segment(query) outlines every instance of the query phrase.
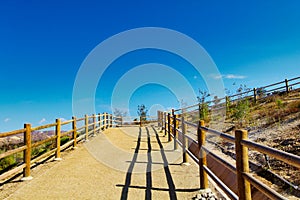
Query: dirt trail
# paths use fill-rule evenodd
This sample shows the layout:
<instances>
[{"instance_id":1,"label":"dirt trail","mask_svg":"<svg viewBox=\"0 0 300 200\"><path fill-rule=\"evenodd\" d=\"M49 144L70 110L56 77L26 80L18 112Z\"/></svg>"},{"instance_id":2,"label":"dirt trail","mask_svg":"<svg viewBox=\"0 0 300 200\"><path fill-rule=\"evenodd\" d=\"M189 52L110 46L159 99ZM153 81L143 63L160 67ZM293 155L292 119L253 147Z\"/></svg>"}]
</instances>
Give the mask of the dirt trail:
<instances>
[{"instance_id":1,"label":"dirt trail","mask_svg":"<svg viewBox=\"0 0 300 200\"><path fill-rule=\"evenodd\" d=\"M6 199L95 199L191 199L196 195L199 190L199 181L198 168L194 162L190 161L190 166L181 165L181 151L173 151L173 143L167 143L167 137L163 137L163 133L158 133L150 127L144 127L140 129L137 127L129 127L120 129L116 128L107 130L96 137L92 138L87 142L78 146L78 148L64 156L62 161L50 163L51 167L40 168L39 173L33 173L33 180L27 182L19 183L19 188ZM115 151L108 146L108 141L119 151ZM100 160L104 158L108 160L105 165Z\"/></svg>"}]
</instances>

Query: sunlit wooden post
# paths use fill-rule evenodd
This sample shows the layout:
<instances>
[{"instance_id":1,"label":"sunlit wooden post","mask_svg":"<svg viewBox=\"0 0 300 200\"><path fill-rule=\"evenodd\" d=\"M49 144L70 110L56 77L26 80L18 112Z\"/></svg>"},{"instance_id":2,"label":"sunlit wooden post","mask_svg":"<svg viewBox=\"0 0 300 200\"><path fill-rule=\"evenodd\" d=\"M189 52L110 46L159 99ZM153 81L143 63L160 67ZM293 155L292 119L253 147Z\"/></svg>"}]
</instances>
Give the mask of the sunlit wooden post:
<instances>
[{"instance_id":1,"label":"sunlit wooden post","mask_svg":"<svg viewBox=\"0 0 300 200\"><path fill-rule=\"evenodd\" d=\"M111 114L109 114L110 120L110 126L108 127L112 127L113 125L113 115Z\"/></svg>"},{"instance_id":2,"label":"sunlit wooden post","mask_svg":"<svg viewBox=\"0 0 300 200\"><path fill-rule=\"evenodd\" d=\"M161 127L161 112L159 111L157 111L157 119L158 127Z\"/></svg>"},{"instance_id":3,"label":"sunlit wooden post","mask_svg":"<svg viewBox=\"0 0 300 200\"><path fill-rule=\"evenodd\" d=\"M25 180L30 180L33 178L30 176L31 158L31 124L24 124L25 131L24 134L24 144L26 147L25 151L24 152L24 157L23 155L25 165L26 165L24 169L23 170L23 178L20 180L27 181Z\"/></svg>"},{"instance_id":4,"label":"sunlit wooden post","mask_svg":"<svg viewBox=\"0 0 300 200\"><path fill-rule=\"evenodd\" d=\"M101 124L101 115L102 114L98 113L98 131L100 134Z\"/></svg>"},{"instance_id":5,"label":"sunlit wooden post","mask_svg":"<svg viewBox=\"0 0 300 200\"><path fill-rule=\"evenodd\" d=\"M172 109L173 123L173 135L174 139L173 137L174 141L174 150L177 150L178 148L178 144L176 139L177 137L177 115L175 115L175 113L174 109Z\"/></svg>"},{"instance_id":6,"label":"sunlit wooden post","mask_svg":"<svg viewBox=\"0 0 300 200\"><path fill-rule=\"evenodd\" d=\"M285 79L285 83L286 91L287 95L289 92L289 84L287 79Z\"/></svg>"},{"instance_id":7,"label":"sunlit wooden post","mask_svg":"<svg viewBox=\"0 0 300 200\"><path fill-rule=\"evenodd\" d=\"M183 163L187 163L188 161L187 149L188 147L186 135L186 131L187 125L185 124L185 120L183 115L182 114L181 121L182 137L182 145L183 159Z\"/></svg>"},{"instance_id":8,"label":"sunlit wooden post","mask_svg":"<svg viewBox=\"0 0 300 200\"><path fill-rule=\"evenodd\" d=\"M172 140L171 133L170 128L171 130L171 117L169 112L168 115L168 141L170 142Z\"/></svg>"},{"instance_id":9,"label":"sunlit wooden post","mask_svg":"<svg viewBox=\"0 0 300 200\"><path fill-rule=\"evenodd\" d=\"M73 148L75 148L77 144L77 132L76 121L76 117L73 116L72 119L73 121L72 122L73 136Z\"/></svg>"},{"instance_id":10,"label":"sunlit wooden post","mask_svg":"<svg viewBox=\"0 0 300 200\"><path fill-rule=\"evenodd\" d=\"M56 137L56 147L55 160L61 160L61 154L60 150L61 142L61 121L60 119L56 119L56 127L55 131Z\"/></svg>"},{"instance_id":11,"label":"sunlit wooden post","mask_svg":"<svg viewBox=\"0 0 300 200\"><path fill-rule=\"evenodd\" d=\"M204 120L200 120L198 124L197 134L198 138L199 157L199 166L200 184L200 188L203 189L207 189L208 187L208 179L207 174L204 169L203 165L207 166L206 155L206 153L204 149L202 148L205 144L206 135L205 131L200 128L205 126Z\"/></svg>"},{"instance_id":12,"label":"sunlit wooden post","mask_svg":"<svg viewBox=\"0 0 300 200\"><path fill-rule=\"evenodd\" d=\"M92 115L93 123L93 134L95 137L96 133L96 115L94 114Z\"/></svg>"},{"instance_id":13,"label":"sunlit wooden post","mask_svg":"<svg viewBox=\"0 0 300 200\"><path fill-rule=\"evenodd\" d=\"M227 116L230 110L230 106L229 108L230 104L230 99L227 95L225 98L225 101L226 105L225 103L226 107L226 116Z\"/></svg>"},{"instance_id":14,"label":"sunlit wooden post","mask_svg":"<svg viewBox=\"0 0 300 200\"><path fill-rule=\"evenodd\" d=\"M255 104L257 101L257 89L255 88L253 88L254 102Z\"/></svg>"},{"instance_id":15,"label":"sunlit wooden post","mask_svg":"<svg viewBox=\"0 0 300 200\"><path fill-rule=\"evenodd\" d=\"M85 140L88 141L88 126L89 128L88 121L88 115L85 115Z\"/></svg>"},{"instance_id":16,"label":"sunlit wooden post","mask_svg":"<svg viewBox=\"0 0 300 200\"><path fill-rule=\"evenodd\" d=\"M241 142L243 140L247 140L248 138L248 132L245 130L236 130L235 133L235 139L236 159L237 178L238 188L238 195L240 200L251 200L251 192L250 183L246 180L243 177L243 173L248 173L249 171L248 151L247 147L242 145Z\"/></svg>"},{"instance_id":17,"label":"sunlit wooden post","mask_svg":"<svg viewBox=\"0 0 300 200\"><path fill-rule=\"evenodd\" d=\"M103 116L103 130L107 129L106 128L106 113L104 111Z\"/></svg>"},{"instance_id":18,"label":"sunlit wooden post","mask_svg":"<svg viewBox=\"0 0 300 200\"><path fill-rule=\"evenodd\" d=\"M164 136L168 135L167 134L167 115L165 111L164 113Z\"/></svg>"}]
</instances>

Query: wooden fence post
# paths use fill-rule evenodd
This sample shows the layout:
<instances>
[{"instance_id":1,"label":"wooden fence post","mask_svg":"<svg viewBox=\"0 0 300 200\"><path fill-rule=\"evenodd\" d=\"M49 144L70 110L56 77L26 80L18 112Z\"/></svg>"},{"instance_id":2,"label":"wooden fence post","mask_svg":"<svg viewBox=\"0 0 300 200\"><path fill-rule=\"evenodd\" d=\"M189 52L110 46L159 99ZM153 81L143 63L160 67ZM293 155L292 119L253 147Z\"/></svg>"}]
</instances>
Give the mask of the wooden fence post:
<instances>
[{"instance_id":1,"label":"wooden fence post","mask_svg":"<svg viewBox=\"0 0 300 200\"><path fill-rule=\"evenodd\" d=\"M205 125L204 120L200 120L198 124L197 134L198 138L199 157L199 166L200 184L200 188L203 189L207 189L208 187L208 179L207 174L204 169L203 165L207 166L206 155L206 153L204 149L202 148L205 144L206 134L204 130L200 129L200 127L204 127Z\"/></svg>"},{"instance_id":2,"label":"wooden fence post","mask_svg":"<svg viewBox=\"0 0 300 200\"><path fill-rule=\"evenodd\" d=\"M185 124L185 120L183 115L182 114L181 121L182 137L182 144L183 160L183 164L187 164L188 163L188 159L187 150L188 146L186 136L186 129L187 125Z\"/></svg>"},{"instance_id":3,"label":"wooden fence post","mask_svg":"<svg viewBox=\"0 0 300 200\"><path fill-rule=\"evenodd\" d=\"M169 112L168 115L168 125L167 123L168 127L168 142L170 142L172 140L170 128L171 128L171 117Z\"/></svg>"},{"instance_id":4,"label":"wooden fence post","mask_svg":"<svg viewBox=\"0 0 300 200\"><path fill-rule=\"evenodd\" d=\"M24 169L23 170L23 178L20 180L25 181L30 180L33 178L30 176L31 158L31 124L24 124L25 131L24 134L24 145L26 145L26 149L24 151L24 157L23 155L25 165L26 165Z\"/></svg>"},{"instance_id":5,"label":"wooden fence post","mask_svg":"<svg viewBox=\"0 0 300 200\"><path fill-rule=\"evenodd\" d=\"M60 119L56 119L56 131L55 129L56 137L56 149L55 160L57 161L62 160L61 157L60 147L61 145L61 121Z\"/></svg>"},{"instance_id":6,"label":"wooden fence post","mask_svg":"<svg viewBox=\"0 0 300 200\"><path fill-rule=\"evenodd\" d=\"M85 115L85 140L88 141L88 115Z\"/></svg>"},{"instance_id":7,"label":"wooden fence post","mask_svg":"<svg viewBox=\"0 0 300 200\"><path fill-rule=\"evenodd\" d=\"M236 159L237 178L238 188L238 195L240 200L251 200L251 192L250 183L246 180L243 177L243 173L248 173L249 171L248 152L248 148L242 145L241 142L243 140L247 140L248 138L248 132L245 130L236 130L235 133L235 139Z\"/></svg>"},{"instance_id":8,"label":"wooden fence post","mask_svg":"<svg viewBox=\"0 0 300 200\"><path fill-rule=\"evenodd\" d=\"M286 91L287 95L289 92L289 84L287 79L285 79L285 83Z\"/></svg>"},{"instance_id":9,"label":"wooden fence post","mask_svg":"<svg viewBox=\"0 0 300 200\"><path fill-rule=\"evenodd\" d=\"M111 114L109 114L110 118L110 126L112 129L113 123L113 115Z\"/></svg>"},{"instance_id":10,"label":"wooden fence post","mask_svg":"<svg viewBox=\"0 0 300 200\"><path fill-rule=\"evenodd\" d=\"M76 117L73 116L72 119L73 121L72 122L73 136L73 148L76 148L77 142L77 132L76 121Z\"/></svg>"},{"instance_id":11,"label":"wooden fence post","mask_svg":"<svg viewBox=\"0 0 300 200\"><path fill-rule=\"evenodd\" d=\"M103 130L107 129L106 128L106 113L104 111L103 116Z\"/></svg>"},{"instance_id":12,"label":"wooden fence post","mask_svg":"<svg viewBox=\"0 0 300 200\"><path fill-rule=\"evenodd\" d=\"M255 88L253 88L254 102L255 104L257 101L257 89Z\"/></svg>"},{"instance_id":13,"label":"wooden fence post","mask_svg":"<svg viewBox=\"0 0 300 200\"><path fill-rule=\"evenodd\" d=\"M98 131L100 134L101 126L101 115L102 114L98 113Z\"/></svg>"},{"instance_id":14,"label":"wooden fence post","mask_svg":"<svg viewBox=\"0 0 300 200\"><path fill-rule=\"evenodd\" d=\"M177 137L177 118L176 120L177 116L177 115L174 114L174 109L172 109L173 121L173 130L174 144L174 150L177 150L178 148L178 144L176 139Z\"/></svg>"},{"instance_id":15,"label":"wooden fence post","mask_svg":"<svg viewBox=\"0 0 300 200\"><path fill-rule=\"evenodd\" d=\"M157 111L157 115L158 127L162 126L161 125L160 116L160 111Z\"/></svg>"},{"instance_id":16,"label":"wooden fence post","mask_svg":"<svg viewBox=\"0 0 300 200\"><path fill-rule=\"evenodd\" d=\"M164 132L164 136L168 135L167 134L167 116L166 112L163 112L163 120L164 126L163 124Z\"/></svg>"},{"instance_id":17,"label":"wooden fence post","mask_svg":"<svg viewBox=\"0 0 300 200\"><path fill-rule=\"evenodd\" d=\"M94 114L92 115L93 121L93 134L95 137L96 134L96 130L95 132L96 128L96 115Z\"/></svg>"}]
</instances>

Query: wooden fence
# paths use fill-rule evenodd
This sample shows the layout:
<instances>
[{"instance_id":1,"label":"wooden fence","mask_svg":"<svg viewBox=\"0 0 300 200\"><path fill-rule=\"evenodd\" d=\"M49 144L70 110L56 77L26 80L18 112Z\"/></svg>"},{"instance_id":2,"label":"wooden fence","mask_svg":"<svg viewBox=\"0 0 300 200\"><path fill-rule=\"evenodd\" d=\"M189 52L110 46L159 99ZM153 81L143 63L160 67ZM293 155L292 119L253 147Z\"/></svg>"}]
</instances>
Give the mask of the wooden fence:
<instances>
[{"instance_id":1,"label":"wooden fence","mask_svg":"<svg viewBox=\"0 0 300 200\"><path fill-rule=\"evenodd\" d=\"M174 141L174 149L178 149L178 144L181 145L183 154L183 162L187 162L187 153L199 164L200 186L204 189L208 187L208 180L207 176L210 176L231 199L251 199L251 189L252 191L252 198L279 199L286 199L281 195L255 178L249 169L248 148L270 156L300 169L300 157L295 155L259 144L248 140L248 132L244 130L235 130L235 137L212 129L206 128L203 120L198 121L198 123L192 123L191 120L185 118L187 112L196 116L201 112L200 103L187 107L174 110L170 112L164 112L158 111L158 125L162 127L168 137L168 141ZM256 103L265 99L273 95L282 94L288 94L294 91L299 91L300 87L300 77L297 77L272 84L244 92L218 99L218 105L213 101L204 102L211 108L214 107L222 108L230 101L232 102L241 100L245 98L252 100ZM235 145L236 161L235 166L214 153L209 151L205 145L206 141L206 134L210 134L215 135L226 141ZM234 180L237 184L226 185L216 174L221 169L212 169L213 167L207 160L208 159L212 162L217 162L230 173L234 175ZM197 140L186 134L187 126L191 126L197 129ZM254 188L264 195L254 194ZM207 167L211 165L211 168Z\"/></svg>"},{"instance_id":2,"label":"wooden fence","mask_svg":"<svg viewBox=\"0 0 300 200\"><path fill-rule=\"evenodd\" d=\"M55 160L61 160L60 155L61 151L71 146L76 147L77 143L81 140L88 140L90 136L96 135L96 133L113 126L114 125L119 122L117 118L112 115L107 113L99 114L98 115L94 114L90 116L86 115L81 118L72 117L72 119L67 121L61 121L61 119L56 119L55 123L40 126L36 127L31 127L31 124L24 124L24 128L19 130L15 130L10 132L1 133L0 138L1 138L23 134L23 145L11 150L9 150L1 154L0 155L0 160L17 153L23 152L23 162L14 168L0 175L0 180L4 180L10 178L15 174L20 173L23 169L23 176L22 180L29 180L33 178L30 175L32 165L37 162L43 159L48 158L55 155ZM55 129L55 134L48 138L40 141L32 142L32 132L46 129L53 128ZM37 147L51 141L55 143L55 147L49 151L35 158L32 158L32 152L33 148ZM61 146L61 138L65 136L71 136L71 140ZM62 126L70 124L72 128L66 132L62 131ZM80 123L83 124L81 127L76 126Z\"/></svg>"},{"instance_id":3,"label":"wooden fence","mask_svg":"<svg viewBox=\"0 0 300 200\"><path fill-rule=\"evenodd\" d=\"M208 180L207 176L210 176L227 195L232 199L251 200L251 185L263 194L265 199L286 199L286 198L261 182L253 176L249 169L248 148L255 150L284 162L300 169L300 157L292 154L253 142L248 139L248 132L245 130L235 130L235 136L233 136L220 132L205 127L204 121L200 120L198 124L190 123L192 122L185 121L184 113L181 115L176 115L174 108L171 113L163 112L158 112L158 123L163 129L168 137L169 142L173 139L174 143L174 149L178 149L178 143L182 148L183 156L183 162L187 162L187 153L199 164L200 187L205 190L208 186ZM231 143L235 144L236 162L235 166L212 152L211 153L205 145L207 133L218 136L223 139ZM231 187L231 188L221 181L221 179L208 167L207 156L209 156L211 161L216 161L221 164L222 167L226 168L235 175L236 178L237 188ZM186 134L186 126L191 126L197 129L197 141ZM256 194L261 200L263 195Z\"/></svg>"},{"instance_id":4,"label":"wooden fence","mask_svg":"<svg viewBox=\"0 0 300 200\"><path fill-rule=\"evenodd\" d=\"M260 87L251 89L249 89L246 91L223 97L219 97L216 99L209 101L204 102L211 108L213 107L213 106L218 108L225 107L229 102L234 103L232 102L238 101L242 99L246 99L253 100L254 103L262 101L266 98L267 98L275 94L288 94L294 90L299 90L300 88L300 77L296 77L291 79L286 79L282 81L265 86ZM200 104L196 104L183 108L181 108L174 111L186 110L192 108L196 106L200 106Z\"/></svg>"}]
</instances>

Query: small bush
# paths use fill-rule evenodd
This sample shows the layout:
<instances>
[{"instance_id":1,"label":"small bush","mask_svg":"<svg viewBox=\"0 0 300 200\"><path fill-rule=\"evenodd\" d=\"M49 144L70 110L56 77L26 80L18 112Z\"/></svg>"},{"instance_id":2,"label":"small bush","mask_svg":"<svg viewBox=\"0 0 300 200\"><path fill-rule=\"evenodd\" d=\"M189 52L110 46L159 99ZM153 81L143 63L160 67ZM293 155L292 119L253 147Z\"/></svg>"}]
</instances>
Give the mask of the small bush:
<instances>
[{"instance_id":1,"label":"small bush","mask_svg":"<svg viewBox=\"0 0 300 200\"><path fill-rule=\"evenodd\" d=\"M69 141L71 139L67 136L63 136L60 140L61 145L63 145Z\"/></svg>"},{"instance_id":2,"label":"small bush","mask_svg":"<svg viewBox=\"0 0 300 200\"><path fill-rule=\"evenodd\" d=\"M14 155L9 155L11 156L8 156L4 158L0 159L0 173L6 172L7 171L16 165L16 160ZM0 151L0 154L4 152Z\"/></svg>"},{"instance_id":3,"label":"small bush","mask_svg":"<svg viewBox=\"0 0 300 200\"><path fill-rule=\"evenodd\" d=\"M284 105L282 100L280 99L276 99L276 104L277 108L280 108L278 109L283 108Z\"/></svg>"},{"instance_id":4,"label":"small bush","mask_svg":"<svg viewBox=\"0 0 300 200\"><path fill-rule=\"evenodd\" d=\"M244 122L247 122L249 117L250 109L250 104L248 99L243 99L239 101L238 101L235 106L233 110L233 116L232 116L234 120L238 122L238 124L242 126Z\"/></svg>"}]
</instances>

